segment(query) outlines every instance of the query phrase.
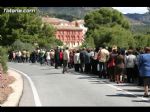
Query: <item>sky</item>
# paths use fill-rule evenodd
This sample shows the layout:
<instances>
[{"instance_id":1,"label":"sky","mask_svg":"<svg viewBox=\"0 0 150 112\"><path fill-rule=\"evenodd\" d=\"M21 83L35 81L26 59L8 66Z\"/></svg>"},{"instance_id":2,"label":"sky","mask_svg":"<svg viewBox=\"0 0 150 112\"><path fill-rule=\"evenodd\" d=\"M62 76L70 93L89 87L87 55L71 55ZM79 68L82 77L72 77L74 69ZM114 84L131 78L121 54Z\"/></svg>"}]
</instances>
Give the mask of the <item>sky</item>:
<instances>
[{"instance_id":1,"label":"sky","mask_svg":"<svg viewBox=\"0 0 150 112\"><path fill-rule=\"evenodd\" d=\"M114 7L112 8L116 9L124 14L131 13L137 13L142 14L148 12L147 7Z\"/></svg>"}]
</instances>

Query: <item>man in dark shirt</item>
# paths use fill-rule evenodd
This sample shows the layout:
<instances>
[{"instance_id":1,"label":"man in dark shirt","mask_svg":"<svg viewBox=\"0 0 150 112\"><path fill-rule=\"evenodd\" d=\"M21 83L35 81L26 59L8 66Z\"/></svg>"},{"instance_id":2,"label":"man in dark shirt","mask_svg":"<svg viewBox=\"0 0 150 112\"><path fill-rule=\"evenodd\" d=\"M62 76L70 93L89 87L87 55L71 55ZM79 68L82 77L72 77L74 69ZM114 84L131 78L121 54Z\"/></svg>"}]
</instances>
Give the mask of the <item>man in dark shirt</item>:
<instances>
[{"instance_id":1,"label":"man in dark shirt","mask_svg":"<svg viewBox=\"0 0 150 112\"><path fill-rule=\"evenodd\" d=\"M55 56L54 54L55 64L55 69L58 69L59 61L59 53L58 46L55 50Z\"/></svg>"},{"instance_id":2,"label":"man in dark shirt","mask_svg":"<svg viewBox=\"0 0 150 112\"><path fill-rule=\"evenodd\" d=\"M83 69L85 65L84 66L85 62L85 56L86 52L84 47L80 53L80 62L81 60L80 67L82 73L83 71Z\"/></svg>"}]
</instances>

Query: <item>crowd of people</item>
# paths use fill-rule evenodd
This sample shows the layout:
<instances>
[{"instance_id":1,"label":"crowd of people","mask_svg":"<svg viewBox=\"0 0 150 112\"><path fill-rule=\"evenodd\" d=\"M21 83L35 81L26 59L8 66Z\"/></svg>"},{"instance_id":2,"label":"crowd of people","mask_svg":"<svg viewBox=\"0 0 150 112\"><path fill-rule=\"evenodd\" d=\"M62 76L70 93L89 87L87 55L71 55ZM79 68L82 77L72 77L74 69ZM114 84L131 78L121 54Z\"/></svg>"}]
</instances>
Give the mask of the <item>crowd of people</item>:
<instances>
[{"instance_id":1,"label":"crowd of people","mask_svg":"<svg viewBox=\"0 0 150 112\"><path fill-rule=\"evenodd\" d=\"M29 51L25 50L21 51L17 51L17 52L13 51L9 53L9 60L12 61L20 63L22 62L24 63L28 62L31 63L35 63L39 62L41 65L45 65L54 66L56 70L59 67L63 67L63 71L61 72L65 73L68 69L69 68L70 69L74 68L75 71L78 72L89 74L93 74L97 75L101 78L105 78L109 79L109 80L117 83L117 84L125 82L128 83L135 83L138 85L144 85L145 89L145 93L144 96L147 97L148 95L148 86L150 83L150 47L141 48L137 48L135 49L131 47L128 49L121 48L117 48L117 46L114 46L110 48L103 46L94 49L90 48L74 49L69 49L67 46L65 49L57 48L49 50L43 49L37 49L30 53Z\"/></svg>"}]
</instances>

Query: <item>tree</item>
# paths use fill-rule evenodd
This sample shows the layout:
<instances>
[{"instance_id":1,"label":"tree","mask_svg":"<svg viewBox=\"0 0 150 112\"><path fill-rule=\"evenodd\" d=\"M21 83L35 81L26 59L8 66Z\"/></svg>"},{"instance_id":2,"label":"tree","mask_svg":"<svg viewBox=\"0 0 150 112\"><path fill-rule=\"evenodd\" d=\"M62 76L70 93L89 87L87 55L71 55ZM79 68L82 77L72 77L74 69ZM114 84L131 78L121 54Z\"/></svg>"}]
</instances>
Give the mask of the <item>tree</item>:
<instances>
[{"instance_id":1,"label":"tree","mask_svg":"<svg viewBox=\"0 0 150 112\"><path fill-rule=\"evenodd\" d=\"M0 34L2 39L0 41L0 45L7 46L8 44L8 46L15 42L18 38L21 42L26 43L28 43L33 44L41 41L38 40L42 40L48 43L50 39L52 41L55 43L56 39L53 39L56 30L50 25L45 24L43 23L41 18L39 15L38 11L37 11L34 13L4 13L4 8L2 7L0 7ZM33 7L32 8L30 7L11 7L11 9L18 9L18 8L23 10L24 9L37 9ZM6 6L5 8L7 8Z\"/></svg>"},{"instance_id":2,"label":"tree","mask_svg":"<svg viewBox=\"0 0 150 112\"><path fill-rule=\"evenodd\" d=\"M85 26L88 27L88 30L86 34L87 41L89 38L93 38L95 46L97 47L102 45L106 45L111 47L111 46L115 44L116 45L120 47L128 47L130 45L134 46L133 41L134 43L134 39L132 37L132 33L128 30L130 30L130 26L128 20L119 12L118 11L111 8L101 8L98 10L94 11L87 14L84 19L85 19Z\"/></svg>"},{"instance_id":3,"label":"tree","mask_svg":"<svg viewBox=\"0 0 150 112\"><path fill-rule=\"evenodd\" d=\"M7 64L7 60L8 58L6 54L6 49L4 49L1 45L0 47L0 63L2 66L4 74L5 73L6 73L8 69Z\"/></svg>"},{"instance_id":4,"label":"tree","mask_svg":"<svg viewBox=\"0 0 150 112\"><path fill-rule=\"evenodd\" d=\"M138 34L134 35L134 36L136 47L140 47L138 46L143 47L150 46L150 35L145 35L147 34L143 35L145 34Z\"/></svg>"},{"instance_id":5,"label":"tree","mask_svg":"<svg viewBox=\"0 0 150 112\"><path fill-rule=\"evenodd\" d=\"M87 38L86 38L82 45L82 47L91 48L95 48L94 39L91 37Z\"/></svg>"}]
</instances>

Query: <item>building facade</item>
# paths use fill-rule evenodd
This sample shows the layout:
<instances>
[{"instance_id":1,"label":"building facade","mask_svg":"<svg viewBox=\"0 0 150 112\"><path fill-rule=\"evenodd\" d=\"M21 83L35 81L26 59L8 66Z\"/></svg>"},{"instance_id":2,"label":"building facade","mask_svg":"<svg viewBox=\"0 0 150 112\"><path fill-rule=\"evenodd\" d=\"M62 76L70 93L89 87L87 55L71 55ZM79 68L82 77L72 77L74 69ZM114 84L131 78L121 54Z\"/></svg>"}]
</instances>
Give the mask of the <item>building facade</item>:
<instances>
[{"instance_id":1,"label":"building facade","mask_svg":"<svg viewBox=\"0 0 150 112\"><path fill-rule=\"evenodd\" d=\"M75 48L81 45L82 45L83 42L85 37L85 34L87 30L88 29L84 27L84 22L83 20L79 20L71 22L64 20L56 18L43 17L42 19L44 23L45 22L48 23L52 25L56 28L56 32L55 34L56 38L61 40L65 46L68 46L70 48Z\"/></svg>"}]
</instances>

